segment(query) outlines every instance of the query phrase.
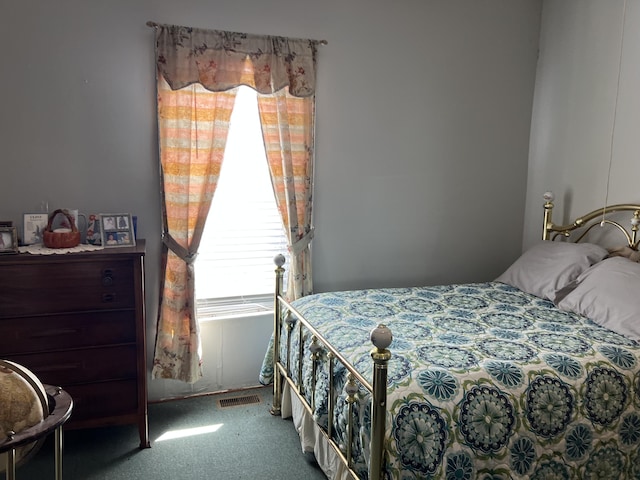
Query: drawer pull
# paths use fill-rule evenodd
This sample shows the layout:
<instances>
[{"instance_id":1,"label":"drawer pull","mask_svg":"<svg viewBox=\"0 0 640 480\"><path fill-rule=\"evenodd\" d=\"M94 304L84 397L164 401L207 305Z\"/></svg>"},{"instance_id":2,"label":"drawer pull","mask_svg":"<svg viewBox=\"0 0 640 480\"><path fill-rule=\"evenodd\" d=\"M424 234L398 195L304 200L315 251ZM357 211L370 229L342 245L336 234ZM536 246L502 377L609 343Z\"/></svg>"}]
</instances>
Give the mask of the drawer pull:
<instances>
[{"instance_id":1,"label":"drawer pull","mask_svg":"<svg viewBox=\"0 0 640 480\"><path fill-rule=\"evenodd\" d=\"M31 335L31 338L45 338L50 337L63 336L81 333L79 329L67 328L62 328L58 329L53 329L39 332L35 334Z\"/></svg>"},{"instance_id":2,"label":"drawer pull","mask_svg":"<svg viewBox=\"0 0 640 480\"><path fill-rule=\"evenodd\" d=\"M111 269L104 269L103 272L102 285L105 286L110 286L112 285L114 281L113 276L113 270Z\"/></svg>"},{"instance_id":3,"label":"drawer pull","mask_svg":"<svg viewBox=\"0 0 640 480\"><path fill-rule=\"evenodd\" d=\"M116 294L112 293L102 294L102 302L105 303L110 303L115 302L116 298Z\"/></svg>"}]
</instances>

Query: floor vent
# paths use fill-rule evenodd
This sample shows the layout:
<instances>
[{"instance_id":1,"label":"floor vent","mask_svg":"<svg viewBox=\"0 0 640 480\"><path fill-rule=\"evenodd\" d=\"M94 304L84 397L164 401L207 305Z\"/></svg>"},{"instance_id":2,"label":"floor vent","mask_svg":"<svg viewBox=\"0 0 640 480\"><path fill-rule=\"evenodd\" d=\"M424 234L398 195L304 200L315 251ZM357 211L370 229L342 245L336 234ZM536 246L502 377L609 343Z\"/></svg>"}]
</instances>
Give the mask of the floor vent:
<instances>
[{"instance_id":1,"label":"floor vent","mask_svg":"<svg viewBox=\"0 0 640 480\"><path fill-rule=\"evenodd\" d=\"M260 395L249 395L236 397L232 397L220 399L217 403L219 408L224 408L261 403Z\"/></svg>"}]
</instances>

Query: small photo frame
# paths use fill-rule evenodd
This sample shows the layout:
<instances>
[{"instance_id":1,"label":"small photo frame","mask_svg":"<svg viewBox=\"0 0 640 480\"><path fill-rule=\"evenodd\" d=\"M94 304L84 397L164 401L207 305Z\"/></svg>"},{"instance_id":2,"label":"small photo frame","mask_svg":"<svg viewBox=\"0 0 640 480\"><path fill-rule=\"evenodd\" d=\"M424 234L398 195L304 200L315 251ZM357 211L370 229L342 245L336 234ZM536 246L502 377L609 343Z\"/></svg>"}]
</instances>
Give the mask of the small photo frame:
<instances>
[{"instance_id":1,"label":"small photo frame","mask_svg":"<svg viewBox=\"0 0 640 480\"><path fill-rule=\"evenodd\" d=\"M86 242L87 244L96 245L101 245L102 240L101 237L100 219L99 214L89 214L87 217Z\"/></svg>"},{"instance_id":2,"label":"small photo frame","mask_svg":"<svg viewBox=\"0 0 640 480\"><path fill-rule=\"evenodd\" d=\"M16 227L0 227L0 254L17 254L19 250L18 249L17 231Z\"/></svg>"},{"instance_id":3,"label":"small photo frame","mask_svg":"<svg viewBox=\"0 0 640 480\"><path fill-rule=\"evenodd\" d=\"M130 213L101 213L99 216L99 223L101 235L101 242L104 247L123 247L135 245L135 238L133 228L132 217Z\"/></svg>"},{"instance_id":4,"label":"small photo frame","mask_svg":"<svg viewBox=\"0 0 640 480\"><path fill-rule=\"evenodd\" d=\"M25 245L30 245L44 242L43 241L43 233L47 226L48 222L48 213L23 213L23 234L22 243Z\"/></svg>"}]
</instances>

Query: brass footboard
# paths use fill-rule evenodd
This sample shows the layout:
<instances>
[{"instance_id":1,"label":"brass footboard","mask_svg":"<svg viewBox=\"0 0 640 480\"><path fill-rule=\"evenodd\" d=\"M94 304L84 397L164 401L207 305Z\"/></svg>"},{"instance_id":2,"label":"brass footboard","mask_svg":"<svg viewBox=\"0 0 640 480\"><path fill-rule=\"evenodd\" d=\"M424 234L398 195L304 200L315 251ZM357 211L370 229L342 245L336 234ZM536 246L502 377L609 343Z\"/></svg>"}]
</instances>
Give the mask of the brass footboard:
<instances>
[{"instance_id":1,"label":"brass footboard","mask_svg":"<svg viewBox=\"0 0 640 480\"><path fill-rule=\"evenodd\" d=\"M273 404L270 411L274 415L281 415L282 378L289 383L309 414L313 415L315 397L317 365L321 357L320 352L324 349L327 354L327 368L329 379L327 432L322 428L323 435L354 477L359 477L353 469L352 447L354 430L353 425L353 406L357 401L358 383L371 394L371 435L369 473L369 480L381 480L383 476L384 444L386 427L387 387L387 370L391 354L387 347L392 343L392 332L382 324L372 330L370 339L374 347L371 351L373 363L373 380L371 384L288 302L282 296L284 268L284 256L278 255L274 260L276 264L276 280L274 314L273 357L274 374L273 385ZM348 372L348 380L345 387L348 407L347 438L343 449L332 439L332 433L336 395L332 383L335 362L341 363ZM303 393L302 366L304 345L302 340L303 328L307 330L312 337L310 346L312 365L311 406ZM291 315L295 316L298 321L299 351L297 355L298 363L298 379L292 379L289 361L292 335L294 327ZM283 326L287 328L286 364L282 364L280 340ZM283 322L284 314L288 318Z\"/></svg>"}]
</instances>

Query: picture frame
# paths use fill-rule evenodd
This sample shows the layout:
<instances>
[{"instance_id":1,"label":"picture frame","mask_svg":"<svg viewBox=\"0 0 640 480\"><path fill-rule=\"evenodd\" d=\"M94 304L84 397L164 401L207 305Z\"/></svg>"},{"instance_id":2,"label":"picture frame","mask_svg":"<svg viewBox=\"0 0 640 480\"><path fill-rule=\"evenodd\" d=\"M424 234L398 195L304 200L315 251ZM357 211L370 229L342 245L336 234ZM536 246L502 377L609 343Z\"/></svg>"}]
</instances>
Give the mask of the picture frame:
<instances>
[{"instance_id":1,"label":"picture frame","mask_svg":"<svg viewBox=\"0 0 640 480\"><path fill-rule=\"evenodd\" d=\"M0 254L16 254L19 252L18 248L17 229L16 227L0 227Z\"/></svg>"},{"instance_id":2,"label":"picture frame","mask_svg":"<svg viewBox=\"0 0 640 480\"><path fill-rule=\"evenodd\" d=\"M130 213L99 213L99 221L101 236L101 245L106 248L115 247L126 247L135 246L135 239L133 227L132 217Z\"/></svg>"},{"instance_id":3,"label":"picture frame","mask_svg":"<svg viewBox=\"0 0 640 480\"><path fill-rule=\"evenodd\" d=\"M101 245L102 240L101 236L100 219L99 214L88 214L87 217L86 240L86 243L92 245Z\"/></svg>"},{"instance_id":4,"label":"picture frame","mask_svg":"<svg viewBox=\"0 0 640 480\"><path fill-rule=\"evenodd\" d=\"M44 242L43 241L43 233L47 226L48 222L48 213L24 213L23 216L22 245L30 245Z\"/></svg>"}]
</instances>

